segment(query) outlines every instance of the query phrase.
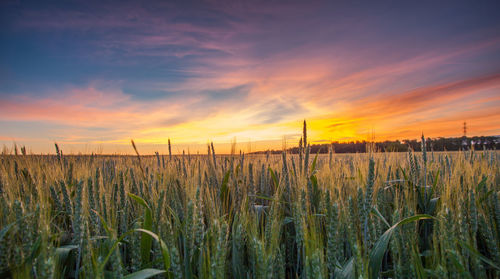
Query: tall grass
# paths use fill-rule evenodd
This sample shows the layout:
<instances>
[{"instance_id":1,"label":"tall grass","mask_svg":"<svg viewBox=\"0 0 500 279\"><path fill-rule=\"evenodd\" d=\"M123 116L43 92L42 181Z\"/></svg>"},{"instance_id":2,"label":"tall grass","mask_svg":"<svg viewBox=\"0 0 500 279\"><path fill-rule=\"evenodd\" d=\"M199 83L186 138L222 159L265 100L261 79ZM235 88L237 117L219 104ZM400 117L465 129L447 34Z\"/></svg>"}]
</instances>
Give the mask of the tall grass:
<instances>
[{"instance_id":1,"label":"tall grass","mask_svg":"<svg viewBox=\"0 0 500 279\"><path fill-rule=\"evenodd\" d=\"M172 155L170 144L167 160L157 152L154 156L140 156L140 147L132 143L137 156L67 156L56 146L56 156L40 156L21 154L0 156L0 278L339 278L498 278L500 274L500 216L498 151L468 151L430 154L425 152L350 154L310 155L305 123L299 154L265 155L217 155L211 143L206 156ZM427 147L423 137L422 146Z\"/></svg>"}]
</instances>

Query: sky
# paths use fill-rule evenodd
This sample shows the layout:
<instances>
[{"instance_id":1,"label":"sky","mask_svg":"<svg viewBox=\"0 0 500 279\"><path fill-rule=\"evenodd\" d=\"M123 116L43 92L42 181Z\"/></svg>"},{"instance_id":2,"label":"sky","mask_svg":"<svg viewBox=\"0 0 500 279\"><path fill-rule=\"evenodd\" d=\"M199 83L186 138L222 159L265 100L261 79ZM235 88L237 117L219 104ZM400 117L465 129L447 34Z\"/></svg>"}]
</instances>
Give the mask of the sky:
<instances>
[{"instance_id":1,"label":"sky","mask_svg":"<svg viewBox=\"0 0 500 279\"><path fill-rule=\"evenodd\" d=\"M414 139L419 137L462 136L462 122L467 121L468 135L500 135L500 1L170 1L25 1L5 0L0 3L0 144L10 148L16 143L35 153L53 153L55 141L67 153L133 153L130 140L134 139L141 153L166 152L167 139L171 139L174 152L206 153L206 143L213 141L217 152L228 153L233 142L244 152L298 145L303 120L307 119L310 143L321 143L333 141Z\"/></svg>"}]
</instances>

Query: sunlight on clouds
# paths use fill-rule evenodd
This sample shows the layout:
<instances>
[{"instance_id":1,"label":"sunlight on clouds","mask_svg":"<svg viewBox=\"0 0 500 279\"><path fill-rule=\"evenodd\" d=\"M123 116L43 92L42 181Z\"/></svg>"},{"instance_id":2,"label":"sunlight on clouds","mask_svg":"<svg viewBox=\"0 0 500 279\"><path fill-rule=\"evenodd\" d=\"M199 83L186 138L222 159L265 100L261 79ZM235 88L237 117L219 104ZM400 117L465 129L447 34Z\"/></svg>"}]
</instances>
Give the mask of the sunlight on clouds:
<instances>
[{"instance_id":1,"label":"sunlight on clouds","mask_svg":"<svg viewBox=\"0 0 500 279\"><path fill-rule=\"evenodd\" d=\"M5 15L8 25L0 31L6 38L0 53L2 60L0 90L0 144L11 145L13 141L30 146L37 152L53 152L53 141L75 152L115 152L130 153L130 139L135 139L142 151L148 153L164 149L169 137L175 145L175 152L189 149L193 152L205 152L207 143L213 141L220 152L227 153L235 139L242 150L280 149L284 140L289 147L298 144L304 118L308 121L310 142L400 139L419 137L422 132L429 136L460 136L460 124L467 119L472 135L500 135L499 106L500 76L498 66L500 39L495 28L500 21L486 18L483 13L464 13L460 5L433 5L431 15L428 9L395 9L387 12L387 17L381 18L376 4L357 7L356 14L350 7L334 3L309 5L299 1L285 6L270 2L263 5L215 5L203 2L197 8L175 9L176 4L154 5L149 10L136 3L125 2L118 7L102 3L105 7L89 4L87 13L81 13L82 7L36 7L18 10L16 5ZM428 20L417 26L409 15L417 12ZM444 11L462 16L444 19L439 14Z\"/></svg>"}]
</instances>

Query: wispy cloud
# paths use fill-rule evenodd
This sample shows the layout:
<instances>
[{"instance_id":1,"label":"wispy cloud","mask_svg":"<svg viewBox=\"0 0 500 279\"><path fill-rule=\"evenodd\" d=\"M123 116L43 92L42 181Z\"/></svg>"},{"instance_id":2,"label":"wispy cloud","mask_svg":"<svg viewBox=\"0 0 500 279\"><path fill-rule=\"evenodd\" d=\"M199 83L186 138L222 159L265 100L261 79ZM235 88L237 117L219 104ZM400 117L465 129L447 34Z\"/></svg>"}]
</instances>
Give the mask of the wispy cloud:
<instances>
[{"instance_id":1,"label":"wispy cloud","mask_svg":"<svg viewBox=\"0 0 500 279\"><path fill-rule=\"evenodd\" d=\"M148 2L123 1L119 6L114 3L62 5L51 3L41 6L4 2L0 14L4 27L0 31L4 43L0 47L0 127L4 131L0 142L7 142L14 138L30 140L42 151L54 140L73 145L76 150L87 144L104 146L109 150L134 138L142 144L161 145L170 137L180 144L201 146L209 140L226 143L236 137L242 140L281 145L281 136L288 135L294 139L303 118L310 121L311 139L318 141L363 139L373 131L381 138L417 137L423 130L431 136L457 135L456 127L464 120L470 121L472 133L500 134L498 119L500 80L500 38L497 33L500 24L494 8L478 5L436 3L432 5L410 3L389 9L372 3L361 6L323 1L290 1L286 3L263 1L247 3L229 1L223 5L220 1ZM15 126L27 128L23 132ZM415 21L425 16L426 21Z\"/></svg>"}]
</instances>

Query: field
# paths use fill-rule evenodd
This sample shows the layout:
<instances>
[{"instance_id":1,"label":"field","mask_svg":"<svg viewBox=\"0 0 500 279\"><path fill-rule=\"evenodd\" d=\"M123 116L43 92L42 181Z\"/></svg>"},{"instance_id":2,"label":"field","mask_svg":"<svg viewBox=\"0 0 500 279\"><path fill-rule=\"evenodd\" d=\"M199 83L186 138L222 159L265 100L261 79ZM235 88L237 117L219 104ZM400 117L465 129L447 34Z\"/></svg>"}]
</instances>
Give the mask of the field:
<instances>
[{"instance_id":1,"label":"field","mask_svg":"<svg viewBox=\"0 0 500 279\"><path fill-rule=\"evenodd\" d=\"M139 144L136 156L65 156L58 149L54 156L20 155L2 155L0 167L0 277L5 278L216 278L498 278L500 274L500 186L499 152L487 151L385 153L373 151L366 154L309 154L308 148L301 148L299 154L265 155L217 155L209 145L207 155L173 155L141 156Z\"/></svg>"}]
</instances>

